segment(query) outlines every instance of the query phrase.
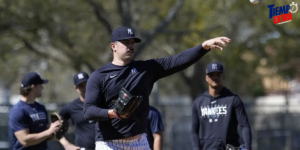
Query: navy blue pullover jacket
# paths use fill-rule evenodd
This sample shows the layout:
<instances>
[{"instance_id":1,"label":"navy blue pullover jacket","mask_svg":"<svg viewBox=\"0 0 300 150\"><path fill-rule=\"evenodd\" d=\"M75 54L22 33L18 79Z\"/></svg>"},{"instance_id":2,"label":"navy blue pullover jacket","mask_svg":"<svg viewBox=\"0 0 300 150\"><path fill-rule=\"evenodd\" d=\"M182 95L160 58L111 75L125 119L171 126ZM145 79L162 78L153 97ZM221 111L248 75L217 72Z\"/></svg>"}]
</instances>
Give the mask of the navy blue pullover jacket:
<instances>
[{"instance_id":1,"label":"navy blue pullover jacket","mask_svg":"<svg viewBox=\"0 0 300 150\"><path fill-rule=\"evenodd\" d=\"M252 138L251 131L246 112L242 101L239 96L234 94L228 89L224 87L220 93L217 97L212 97L207 91L202 95L195 100L193 104L192 113L192 128L191 135L193 150L225 150L226 144L230 144L239 147L240 145L239 140L240 138L238 132L238 125L240 125L242 137L244 142L247 149L251 150L251 146Z\"/></svg>"},{"instance_id":2,"label":"navy blue pullover jacket","mask_svg":"<svg viewBox=\"0 0 300 150\"><path fill-rule=\"evenodd\" d=\"M173 74L182 70L188 67L197 61L209 51L204 49L200 45L182 52L174 56L157 59L152 59L144 61L131 61L128 65L122 66L117 66L111 63L108 63L92 73L87 83L84 106L84 117L89 120L97 120L96 127L96 141L103 141L116 139L120 139L133 136L147 132L146 131L147 121L149 110L149 96L152 90L154 84L157 80ZM108 110L113 108L114 99L116 100L122 87L123 87L131 93L135 95L140 95L144 98L142 102L130 118L124 121L115 118L113 119L108 118Z\"/></svg>"}]
</instances>

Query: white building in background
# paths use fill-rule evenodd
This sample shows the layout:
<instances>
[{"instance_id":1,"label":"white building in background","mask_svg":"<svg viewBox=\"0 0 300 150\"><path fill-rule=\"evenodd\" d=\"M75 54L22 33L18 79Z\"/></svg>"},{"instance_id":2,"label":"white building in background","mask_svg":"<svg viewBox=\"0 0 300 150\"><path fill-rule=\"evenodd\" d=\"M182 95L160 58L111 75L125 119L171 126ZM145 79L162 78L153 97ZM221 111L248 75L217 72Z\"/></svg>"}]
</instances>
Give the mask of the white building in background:
<instances>
[{"instance_id":1,"label":"white building in background","mask_svg":"<svg viewBox=\"0 0 300 150\"><path fill-rule=\"evenodd\" d=\"M282 91L286 91L286 94L282 94L285 92L280 92L280 94L272 94L264 96L258 97L255 100L255 106L256 112L263 114L283 113L285 112L294 113L300 113L300 82L296 80L291 80L290 82L286 82L285 86L280 90ZM277 82L273 83L276 84L276 83Z\"/></svg>"},{"instance_id":2,"label":"white building in background","mask_svg":"<svg viewBox=\"0 0 300 150\"><path fill-rule=\"evenodd\" d=\"M264 114L283 113L286 111L290 112L291 113L300 113L300 93L291 93L293 94L281 95L272 95L259 97L255 100L256 108L256 112L258 112Z\"/></svg>"},{"instance_id":3,"label":"white building in background","mask_svg":"<svg viewBox=\"0 0 300 150\"><path fill-rule=\"evenodd\" d=\"M9 102L11 91L8 89L6 89L0 86L0 105L3 104L1 105L6 104L10 103Z\"/></svg>"},{"instance_id":4,"label":"white building in background","mask_svg":"<svg viewBox=\"0 0 300 150\"><path fill-rule=\"evenodd\" d=\"M290 89L291 93L300 93L300 82L298 80L294 79L295 80L291 80L290 83Z\"/></svg>"},{"instance_id":5,"label":"white building in background","mask_svg":"<svg viewBox=\"0 0 300 150\"><path fill-rule=\"evenodd\" d=\"M21 99L21 95L11 95L10 100L9 98L9 103L10 105L14 105Z\"/></svg>"}]
</instances>

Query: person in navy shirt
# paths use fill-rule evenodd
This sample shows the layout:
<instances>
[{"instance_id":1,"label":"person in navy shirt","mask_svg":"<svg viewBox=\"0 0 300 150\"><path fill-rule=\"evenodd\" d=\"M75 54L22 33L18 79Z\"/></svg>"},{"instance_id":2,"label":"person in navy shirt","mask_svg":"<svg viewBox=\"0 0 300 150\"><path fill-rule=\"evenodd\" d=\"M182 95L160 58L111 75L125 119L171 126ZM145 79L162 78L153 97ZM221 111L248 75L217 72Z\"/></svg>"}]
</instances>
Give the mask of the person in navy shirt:
<instances>
[{"instance_id":1,"label":"person in navy shirt","mask_svg":"<svg viewBox=\"0 0 300 150\"><path fill-rule=\"evenodd\" d=\"M226 37L220 37L208 40L199 45L184 51L174 56L157 59L152 59L144 61L139 61L133 60L135 49L135 43L141 42L141 39L135 37L133 29L126 27L119 27L113 31L111 38L111 42L110 46L113 54L113 61L94 71L91 75L87 83L84 105L84 117L89 120L96 120L96 150L109 149L142 149L146 150L150 149L146 134L147 121L149 110L149 96L151 93L154 83L158 80L183 70L190 66L202 58L210 49L215 48L223 49L220 45L225 46L227 42L230 42L230 39ZM114 111L114 102L118 97L121 88L124 88L132 94L142 96L143 100L131 116L131 117L125 120L118 119L118 115Z\"/></svg>"},{"instance_id":2,"label":"person in navy shirt","mask_svg":"<svg viewBox=\"0 0 300 150\"><path fill-rule=\"evenodd\" d=\"M226 145L229 144L235 147L239 147L241 145L240 141L240 137L238 133L238 126L242 127L241 128L241 132L244 143L244 145L247 150L251 150L252 137L249 123L247 115L242 101L239 96L231 92L230 90L223 86L223 81L225 78L223 71L223 65L217 62L213 62L207 65L206 74L206 80L208 83L208 90L194 101L192 109L192 122L191 139L193 150L225 150Z\"/></svg>"},{"instance_id":3,"label":"person in navy shirt","mask_svg":"<svg viewBox=\"0 0 300 150\"><path fill-rule=\"evenodd\" d=\"M162 117L160 113L155 107L151 106L150 105L149 111L149 115L147 121L147 127L146 134L147 132L147 137L151 150L161 150L162 148L162 143L164 127Z\"/></svg>"},{"instance_id":4,"label":"person in navy shirt","mask_svg":"<svg viewBox=\"0 0 300 150\"><path fill-rule=\"evenodd\" d=\"M21 96L22 96L20 101L14 105L10 111L9 116L9 124L11 132L11 138L12 148L15 150L47 150L47 140L51 139L51 135L59 129L60 123L59 121L52 123L48 129L49 124L47 112L44 106L40 103L35 101L35 99L41 97L43 88L42 84L48 83L48 80L41 79L38 73L34 72L30 72L23 77L20 89Z\"/></svg>"},{"instance_id":5,"label":"person in navy shirt","mask_svg":"<svg viewBox=\"0 0 300 150\"><path fill-rule=\"evenodd\" d=\"M75 74L73 78L74 83L74 87L79 95L79 97L62 107L62 108L59 113L62 118L67 121L71 119L74 126L76 137L75 141L75 145L71 144L67 139L63 137L60 141L60 142L64 147L67 150L72 150L76 149L89 150L95 149L95 121L89 120L85 120L84 116L83 115L83 105L85 94L86 88L86 84L88 80L89 76L86 72L80 72L76 74Z\"/></svg>"}]
</instances>

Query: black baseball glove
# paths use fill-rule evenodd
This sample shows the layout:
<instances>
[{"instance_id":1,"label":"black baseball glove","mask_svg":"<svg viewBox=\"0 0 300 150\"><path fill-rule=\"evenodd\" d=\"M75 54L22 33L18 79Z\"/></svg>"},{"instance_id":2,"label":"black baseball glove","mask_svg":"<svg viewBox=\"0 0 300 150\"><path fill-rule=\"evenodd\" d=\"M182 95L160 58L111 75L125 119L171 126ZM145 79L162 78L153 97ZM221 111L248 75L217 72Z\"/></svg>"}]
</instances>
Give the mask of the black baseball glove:
<instances>
[{"instance_id":1,"label":"black baseball glove","mask_svg":"<svg viewBox=\"0 0 300 150\"><path fill-rule=\"evenodd\" d=\"M52 123L57 121L58 120L59 120L61 124L60 123L60 128L57 132L53 133L53 135L52 136L54 140L60 140L68 130L69 124L68 126L68 122L63 120L60 115L56 113L52 113L51 116L51 121Z\"/></svg>"},{"instance_id":2,"label":"black baseball glove","mask_svg":"<svg viewBox=\"0 0 300 150\"><path fill-rule=\"evenodd\" d=\"M117 100L115 101L114 106L114 110L117 115L120 119L128 119L138 106L139 106L143 99L142 96L137 96L133 95L126 90L127 89L122 88L120 92L119 91L119 96Z\"/></svg>"}]
</instances>

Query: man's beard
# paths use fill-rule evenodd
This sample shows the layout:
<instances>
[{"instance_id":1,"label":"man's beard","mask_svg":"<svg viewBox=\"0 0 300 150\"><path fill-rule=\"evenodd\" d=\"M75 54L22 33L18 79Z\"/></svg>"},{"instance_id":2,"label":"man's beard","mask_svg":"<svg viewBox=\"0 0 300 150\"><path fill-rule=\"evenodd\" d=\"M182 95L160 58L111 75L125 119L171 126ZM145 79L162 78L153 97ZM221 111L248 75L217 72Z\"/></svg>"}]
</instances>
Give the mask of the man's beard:
<instances>
[{"instance_id":1,"label":"man's beard","mask_svg":"<svg viewBox=\"0 0 300 150\"><path fill-rule=\"evenodd\" d=\"M38 94L37 93L36 98L40 98L42 96L41 92L40 94Z\"/></svg>"},{"instance_id":2,"label":"man's beard","mask_svg":"<svg viewBox=\"0 0 300 150\"><path fill-rule=\"evenodd\" d=\"M84 98L85 98L85 94L81 94L81 97Z\"/></svg>"}]
</instances>

